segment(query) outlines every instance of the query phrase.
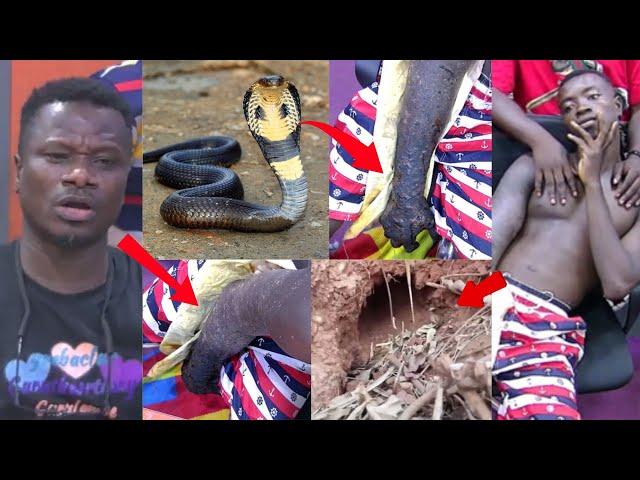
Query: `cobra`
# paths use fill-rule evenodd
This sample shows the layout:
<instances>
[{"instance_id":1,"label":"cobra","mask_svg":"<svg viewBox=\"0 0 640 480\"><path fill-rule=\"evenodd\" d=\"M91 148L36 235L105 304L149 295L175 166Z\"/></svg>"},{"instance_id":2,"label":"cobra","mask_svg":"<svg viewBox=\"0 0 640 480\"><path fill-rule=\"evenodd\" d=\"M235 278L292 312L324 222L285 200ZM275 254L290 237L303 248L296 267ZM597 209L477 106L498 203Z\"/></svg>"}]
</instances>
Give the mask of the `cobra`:
<instances>
[{"instance_id":1,"label":"cobra","mask_svg":"<svg viewBox=\"0 0 640 480\"><path fill-rule=\"evenodd\" d=\"M300 158L300 126L301 112L299 95L294 85L279 75L262 77L251 86L244 95L243 110L248 126L265 159L277 177L282 193L282 200L279 206L265 206L244 201L244 189L237 175L227 167L239 160L241 155L240 145L233 138L220 136L200 138L164 147L144 154L144 163L159 162L154 173L159 182L178 190L165 199L160 208L160 214L168 224L183 228L216 228L250 232L273 232L288 229L302 218L308 201L308 190L307 181Z\"/></svg>"}]
</instances>

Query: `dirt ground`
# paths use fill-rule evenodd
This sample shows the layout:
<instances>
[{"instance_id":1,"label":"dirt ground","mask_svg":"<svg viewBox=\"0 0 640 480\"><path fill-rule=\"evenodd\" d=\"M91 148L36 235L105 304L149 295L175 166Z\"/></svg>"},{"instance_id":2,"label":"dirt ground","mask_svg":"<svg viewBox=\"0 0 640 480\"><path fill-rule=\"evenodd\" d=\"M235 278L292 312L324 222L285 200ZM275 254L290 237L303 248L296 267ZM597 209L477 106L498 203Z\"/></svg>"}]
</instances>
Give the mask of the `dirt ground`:
<instances>
[{"instance_id":1,"label":"dirt ground","mask_svg":"<svg viewBox=\"0 0 640 480\"><path fill-rule=\"evenodd\" d=\"M201 136L224 135L236 138L242 147L242 159L232 167L243 183L246 201L268 205L280 204L281 194L277 180L262 155L246 124L242 110L242 100L245 92L252 83L264 75L279 74L294 83L301 96L303 120L328 121L328 61L144 61L144 105L145 151ZM247 233L222 230L200 230L178 229L165 223L159 213L159 205L174 190L158 183L154 176L155 163L145 165L143 171L143 230L145 247L157 258L216 258L220 259L275 258L327 258L328 229L326 188L327 176L328 137L312 127L303 126L301 137L301 157L309 186L309 201L304 218L287 231L274 233Z\"/></svg>"},{"instance_id":2,"label":"dirt ground","mask_svg":"<svg viewBox=\"0 0 640 480\"><path fill-rule=\"evenodd\" d=\"M479 309L457 307L456 303L459 293L467 280L478 281L488 274L489 262L471 261L424 260L417 261L317 261L312 264L312 406L315 419L428 418L467 419L490 418L489 401L490 307Z\"/></svg>"}]
</instances>

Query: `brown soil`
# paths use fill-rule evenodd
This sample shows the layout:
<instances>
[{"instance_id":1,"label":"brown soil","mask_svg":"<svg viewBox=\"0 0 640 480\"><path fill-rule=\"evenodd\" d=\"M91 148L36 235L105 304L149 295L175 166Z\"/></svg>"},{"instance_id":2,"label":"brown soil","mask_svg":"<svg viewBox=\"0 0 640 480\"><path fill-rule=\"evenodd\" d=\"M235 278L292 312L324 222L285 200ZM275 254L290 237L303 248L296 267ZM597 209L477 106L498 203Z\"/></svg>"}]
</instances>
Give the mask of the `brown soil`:
<instances>
[{"instance_id":1,"label":"brown soil","mask_svg":"<svg viewBox=\"0 0 640 480\"><path fill-rule=\"evenodd\" d=\"M327 122L328 113L328 62L321 61L144 61L145 151L201 136L224 135L237 138L243 153L239 162L232 167L243 183L246 201L267 205L277 205L281 199L278 183L247 127L242 111L242 99L247 88L261 76L277 73L292 81L298 89L301 97L303 119ZM311 127L303 126L301 137L302 162L309 182L309 202L304 218L287 231L274 233L249 233L220 230L194 230L174 228L166 224L159 215L159 205L173 190L158 183L154 176L155 163L145 165L143 171L144 196L143 209L145 246L153 256L161 258L291 258L294 251L297 258L326 258L328 233L326 187L327 183L327 167L328 137Z\"/></svg>"},{"instance_id":2,"label":"brown soil","mask_svg":"<svg viewBox=\"0 0 640 480\"><path fill-rule=\"evenodd\" d=\"M449 342L461 358L468 352L476 354L475 359L487 354L490 347L489 333L466 340L458 331L478 309L464 308L456 306L458 294L445 287L435 288L442 282L479 280L490 271L488 262L473 261L425 260L420 261L317 261L312 264L312 349L313 377L312 402L314 411L327 405L333 399L355 386L349 382L354 370L370 362L373 353L394 336L402 335L406 336L426 325L434 327L443 343ZM411 305L406 274L408 264L410 268L415 322L412 322ZM388 278L396 326L394 330L389 305L388 294L383 272ZM470 275L456 276L462 272ZM451 338L455 332L459 338Z\"/></svg>"}]
</instances>

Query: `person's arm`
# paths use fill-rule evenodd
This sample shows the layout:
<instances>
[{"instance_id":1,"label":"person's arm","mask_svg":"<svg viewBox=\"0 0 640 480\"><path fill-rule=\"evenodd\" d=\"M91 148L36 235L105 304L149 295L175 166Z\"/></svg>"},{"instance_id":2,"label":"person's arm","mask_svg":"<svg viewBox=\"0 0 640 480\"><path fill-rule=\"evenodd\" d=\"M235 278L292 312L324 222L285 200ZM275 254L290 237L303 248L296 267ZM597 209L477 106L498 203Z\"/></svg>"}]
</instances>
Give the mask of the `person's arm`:
<instances>
[{"instance_id":1,"label":"person's arm","mask_svg":"<svg viewBox=\"0 0 640 480\"><path fill-rule=\"evenodd\" d=\"M450 60L423 60L410 62L407 82L400 111L394 163L394 174L390 199L380 219L386 237L389 238L393 247L404 246L409 253L419 246L415 240L418 234L425 229L433 230L434 224L427 200L424 197L426 178L432 155L448 121L462 81L472 61Z\"/></svg>"},{"instance_id":2,"label":"person's arm","mask_svg":"<svg viewBox=\"0 0 640 480\"><path fill-rule=\"evenodd\" d=\"M492 237L492 268L495 270L499 264L500 260L509 246L516 237L524 224L529 199L533 189L535 169L533 161L530 155L522 155L508 169L493 196Z\"/></svg>"},{"instance_id":3,"label":"person's arm","mask_svg":"<svg viewBox=\"0 0 640 480\"><path fill-rule=\"evenodd\" d=\"M247 315L245 310L246 304L238 301L238 290L242 289L245 282L241 280L231 284L224 289L211 315L204 323L199 336L182 365L182 378L186 387L190 392L198 394L219 393L219 387L220 371L224 361L248 346L255 337L266 332L266 328L262 323L258 315L253 314Z\"/></svg>"},{"instance_id":4,"label":"person's arm","mask_svg":"<svg viewBox=\"0 0 640 480\"><path fill-rule=\"evenodd\" d=\"M614 169L612 180L613 187L615 191L615 196L619 204L624 206L628 209L635 207L640 206L640 156L631 153L625 161L617 164ZM640 104L632 107L632 114L628 125L629 147L629 151L640 152Z\"/></svg>"},{"instance_id":5,"label":"person's arm","mask_svg":"<svg viewBox=\"0 0 640 480\"><path fill-rule=\"evenodd\" d=\"M605 199L600 179L605 152L616 136L617 123L615 121L607 133L601 127L599 136L594 139L577 124L573 124L574 134L568 134L570 138L577 144L580 158L579 175L584 184L587 207L589 238L592 255L605 297L614 301L621 300L636 285L640 282L640 220L637 219L631 230L621 239L618 234Z\"/></svg>"},{"instance_id":6,"label":"person's arm","mask_svg":"<svg viewBox=\"0 0 640 480\"><path fill-rule=\"evenodd\" d=\"M542 196L543 190L547 190L551 204L556 205L558 197L560 205L566 204L567 186L574 197L578 196L578 186L567 157L567 153L563 145L541 126L526 115L524 111L508 96L496 89L493 93L493 123L514 138L527 145L531 148L536 168L534 189L537 196Z\"/></svg>"},{"instance_id":7,"label":"person's arm","mask_svg":"<svg viewBox=\"0 0 640 480\"><path fill-rule=\"evenodd\" d=\"M631 229L621 240L617 233L607 206L600 182L590 182L586 187L586 196L589 225L589 235L592 254L605 297L614 301L622 300L640 281L640 223L638 219Z\"/></svg>"},{"instance_id":8,"label":"person's arm","mask_svg":"<svg viewBox=\"0 0 640 480\"><path fill-rule=\"evenodd\" d=\"M200 335L182 366L182 378L188 390L196 394L217 393L221 367L225 360L246 348L254 338L263 335L272 337L276 343L290 355L304 361L310 361L310 330L309 269L296 271L292 270L276 270L265 272L231 284L224 289L211 315L203 324Z\"/></svg>"}]
</instances>

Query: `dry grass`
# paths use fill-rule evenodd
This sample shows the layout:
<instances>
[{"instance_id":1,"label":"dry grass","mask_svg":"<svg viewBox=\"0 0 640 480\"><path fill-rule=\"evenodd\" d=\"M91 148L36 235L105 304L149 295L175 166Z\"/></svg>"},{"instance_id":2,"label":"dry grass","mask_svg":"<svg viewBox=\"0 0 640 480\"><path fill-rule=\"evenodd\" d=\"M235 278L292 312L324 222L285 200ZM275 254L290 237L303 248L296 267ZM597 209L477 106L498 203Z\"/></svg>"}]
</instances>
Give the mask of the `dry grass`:
<instances>
[{"instance_id":1,"label":"dry grass","mask_svg":"<svg viewBox=\"0 0 640 480\"><path fill-rule=\"evenodd\" d=\"M491 419L490 404L490 307L486 306L471 315L452 333L437 326L449 323L440 321L434 314L432 323L423 326L414 331L404 329L399 333L389 337L389 341L372 346L372 353L367 364L349 372L346 385L347 393L334 398L329 405L314 412L313 419L341 419L354 420L377 419ZM446 288L459 293L461 280L454 281L442 276L437 288Z\"/></svg>"}]
</instances>

